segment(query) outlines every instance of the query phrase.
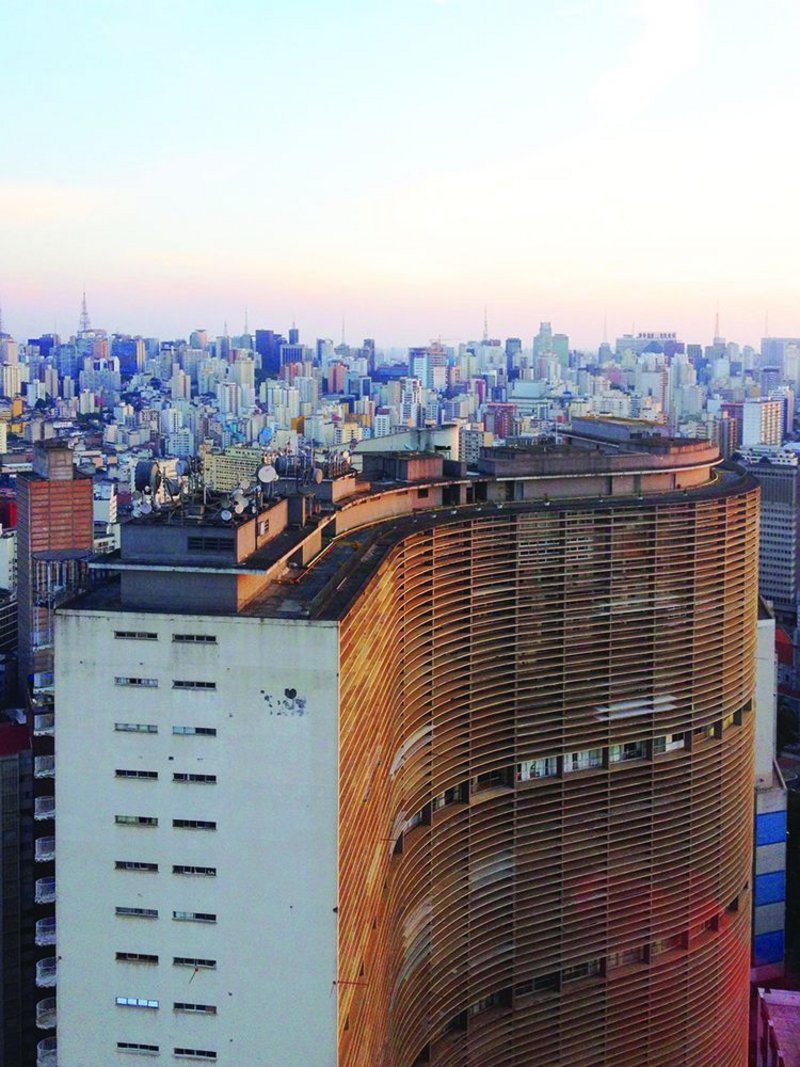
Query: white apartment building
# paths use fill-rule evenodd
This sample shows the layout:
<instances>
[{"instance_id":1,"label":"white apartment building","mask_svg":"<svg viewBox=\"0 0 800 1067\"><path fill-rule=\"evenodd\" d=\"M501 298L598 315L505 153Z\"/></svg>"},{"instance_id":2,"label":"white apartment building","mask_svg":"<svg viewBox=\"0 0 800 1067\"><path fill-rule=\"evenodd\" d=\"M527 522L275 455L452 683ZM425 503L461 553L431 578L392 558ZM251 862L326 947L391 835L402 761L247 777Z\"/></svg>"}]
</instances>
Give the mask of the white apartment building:
<instances>
[{"instance_id":1,"label":"white apartment building","mask_svg":"<svg viewBox=\"0 0 800 1067\"><path fill-rule=\"evenodd\" d=\"M779 446L783 439L783 426L784 410L782 401L760 398L745 400L743 404L742 433L742 447L750 447L760 445Z\"/></svg>"},{"instance_id":2,"label":"white apartment building","mask_svg":"<svg viewBox=\"0 0 800 1067\"><path fill-rule=\"evenodd\" d=\"M335 623L313 624L258 618L106 610L100 608L62 613L57 638L58 739L57 901L58 913L58 1061L61 1067L103 1067L157 1056L166 1063L210 1062L225 1067L336 1067L336 1047L337 795L337 632Z\"/></svg>"}]
</instances>

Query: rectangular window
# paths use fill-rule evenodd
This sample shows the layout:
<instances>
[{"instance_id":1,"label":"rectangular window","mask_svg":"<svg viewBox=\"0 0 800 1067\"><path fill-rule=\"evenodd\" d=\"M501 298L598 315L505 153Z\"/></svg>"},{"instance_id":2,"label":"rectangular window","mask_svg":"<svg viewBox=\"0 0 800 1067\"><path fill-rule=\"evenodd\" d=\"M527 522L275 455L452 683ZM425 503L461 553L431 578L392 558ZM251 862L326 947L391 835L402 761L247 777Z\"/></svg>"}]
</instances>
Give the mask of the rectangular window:
<instances>
[{"instance_id":1,"label":"rectangular window","mask_svg":"<svg viewBox=\"0 0 800 1067\"><path fill-rule=\"evenodd\" d=\"M643 740L638 742L626 743L619 745L611 745L609 751L609 760L612 764L636 759L641 759L646 758L647 752L647 745Z\"/></svg>"},{"instance_id":2,"label":"rectangular window","mask_svg":"<svg viewBox=\"0 0 800 1067\"><path fill-rule=\"evenodd\" d=\"M120 870L154 872L158 872L158 864L136 861L125 861L117 860L115 863L115 869Z\"/></svg>"},{"instance_id":3,"label":"rectangular window","mask_svg":"<svg viewBox=\"0 0 800 1067\"><path fill-rule=\"evenodd\" d=\"M131 677L125 677L115 676L115 683L117 686L136 687L142 687L153 688L158 687L158 680L153 678Z\"/></svg>"},{"instance_id":4,"label":"rectangular window","mask_svg":"<svg viewBox=\"0 0 800 1067\"><path fill-rule=\"evenodd\" d=\"M233 545L233 541L229 539L216 537L204 536L189 536L187 539L187 547L188 551L196 552L213 551L223 551L230 550Z\"/></svg>"},{"instance_id":5,"label":"rectangular window","mask_svg":"<svg viewBox=\"0 0 800 1067\"><path fill-rule=\"evenodd\" d=\"M158 1045L145 1044L129 1042L125 1042L119 1041L116 1046L117 1050L124 1053L133 1053L143 1055L158 1055L160 1050Z\"/></svg>"},{"instance_id":6,"label":"rectangular window","mask_svg":"<svg viewBox=\"0 0 800 1067\"><path fill-rule=\"evenodd\" d=\"M182 921L208 923L216 923L218 917L213 913L205 913L181 911L172 911L173 919L177 921Z\"/></svg>"},{"instance_id":7,"label":"rectangular window","mask_svg":"<svg viewBox=\"0 0 800 1067\"><path fill-rule=\"evenodd\" d=\"M134 907L118 907L115 908L115 915L123 917L131 917L151 919L158 919L158 910L154 909Z\"/></svg>"},{"instance_id":8,"label":"rectangular window","mask_svg":"<svg viewBox=\"0 0 800 1067\"><path fill-rule=\"evenodd\" d=\"M451 804L467 802L469 799L469 788L468 783L463 783L459 785L449 789L435 797L432 803L433 811L437 811Z\"/></svg>"},{"instance_id":9,"label":"rectangular window","mask_svg":"<svg viewBox=\"0 0 800 1067\"><path fill-rule=\"evenodd\" d=\"M591 749L568 753L565 758L564 763L564 769L566 773L602 768L603 764L603 753L601 748Z\"/></svg>"},{"instance_id":10,"label":"rectangular window","mask_svg":"<svg viewBox=\"0 0 800 1067\"><path fill-rule=\"evenodd\" d=\"M159 956L147 954L128 952L116 952L116 960L120 962L125 962L138 964L157 965L159 961Z\"/></svg>"},{"instance_id":11,"label":"rectangular window","mask_svg":"<svg viewBox=\"0 0 800 1067\"><path fill-rule=\"evenodd\" d=\"M180 1047L174 1047L173 1051L175 1056L189 1059L210 1060L217 1060L217 1052L210 1050L196 1049Z\"/></svg>"},{"instance_id":12,"label":"rectangular window","mask_svg":"<svg viewBox=\"0 0 800 1067\"><path fill-rule=\"evenodd\" d=\"M213 1015L217 1014L217 1007L213 1005L188 1003L184 1002L175 1002L172 1009L177 1012L193 1013L208 1014Z\"/></svg>"},{"instance_id":13,"label":"rectangular window","mask_svg":"<svg viewBox=\"0 0 800 1067\"><path fill-rule=\"evenodd\" d=\"M639 947L623 950L617 952L609 953L607 960L607 967L611 969L619 967L635 965L646 961L647 955L645 946L639 946Z\"/></svg>"},{"instance_id":14,"label":"rectangular window","mask_svg":"<svg viewBox=\"0 0 800 1067\"><path fill-rule=\"evenodd\" d=\"M216 831L218 824L214 821L182 819L173 819L172 824L174 828L196 829L199 830Z\"/></svg>"},{"instance_id":15,"label":"rectangular window","mask_svg":"<svg viewBox=\"0 0 800 1067\"><path fill-rule=\"evenodd\" d=\"M180 643L217 644L217 637L213 635L195 634L173 634L172 639L174 643Z\"/></svg>"},{"instance_id":16,"label":"rectangular window","mask_svg":"<svg viewBox=\"0 0 800 1067\"><path fill-rule=\"evenodd\" d=\"M147 771L135 769L118 769L115 770L115 776L119 778L141 779L154 780L158 778L158 771Z\"/></svg>"},{"instance_id":17,"label":"rectangular window","mask_svg":"<svg viewBox=\"0 0 800 1067\"><path fill-rule=\"evenodd\" d=\"M217 965L216 960L210 959L187 957L173 957L173 966L190 967L194 969L216 969Z\"/></svg>"},{"instance_id":18,"label":"rectangular window","mask_svg":"<svg viewBox=\"0 0 800 1067\"><path fill-rule=\"evenodd\" d=\"M130 723L122 723L118 722L113 725L116 732L124 732L145 733L154 734L158 733L158 726L154 724Z\"/></svg>"},{"instance_id":19,"label":"rectangular window","mask_svg":"<svg viewBox=\"0 0 800 1067\"><path fill-rule=\"evenodd\" d=\"M140 998L115 997L115 1001L118 1006L141 1008L148 1009L158 1009L159 1005L159 1001Z\"/></svg>"},{"instance_id":20,"label":"rectangular window","mask_svg":"<svg viewBox=\"0 0 800 1067\"><path fill-rule=\"evenodd\" d=\"M158 639L158 633L140 631L114 631L114 635L115 639L137 640L148 641L154 641Z\"/></svg>"},{"instance_id":21,"label":"rectangular window","mask_svg":"<svg viewBox=\"0 0 800 1067\"><path fill-rule=\"evenodd\" d=\"M558 772L558 760L556 756L527 761L517 765L517 781L526 781L540 778L557 776Z\"/></svg>"},{"instance_id":22,"label":"rectangular window","mask_svg":"<svg viewBox=\"0 0 800 1067\"><path fill-rule=\"evenodd\" d=\"M126 825L148 827L154 827L158 826L158 817L153 817L126 815L115 815L115 823L119 825Z\"/></svg>"},{"instance_id":23,"label":"rectangular window","mask_svg":"<svg viewBox=\"0 0 800 1067\"><path fill-rule=\"evenodd\" d=\"M684 733L678 733L676 734L670 734L655 738L653 742L653 754L656 755L668 752L682 750L685 746Z\"/></svg>"},{"instance_id":24,"label":"rectangular window","mask_svg":"<svg viewBox=\"0 0 800 1067\"><path fill-rule=\"evenodd\" d=\"M216 736L217 732L216 728L191 726L173 726L172 730L173 735L186 736Z\"/></svg>"},{"instance_id":25,"label":"rectangular window","mask_svg":"<svg viewBox=\"0 0 800 1067\"><path fill-rule=\"evenodd\" d=\"M218 776L210 774L178 773L173 774L173 781L183 783L212 784L216 784Z\"/></svg>"},{"instance_id":26,"label":"rectangular window","mask_svg":"<svg viewBox=\"0 0 800 1067\"><path fill-rule=\"evenodd\" d=\"M570 967L566 968L562 971L562 978L564 982L568 982L598 975L601 973L601 965L599 960L593 960Z\"/></svg>"},{"instance_id":27,"label":"rectangular window","mask_svg":"<svg viewBox=\"0 0 800 1067\"><path fill-rule=\"evenodd\" d=\"M192 680L173 680L172 689L191 690L216 690L216 682Z\"/></svg>"},{"instance_id":28,"label":"rectangular window","mask_svg":"<svg viewBox=\"0 0 800 1067\"><path fill-rule=\"evenodd\" d=\"M172 870L173 874L184 875L195 875L215 877L217 873L216 868L212 867L195 866L191 865L173 865Z\"/></svg>"}]
</instances>

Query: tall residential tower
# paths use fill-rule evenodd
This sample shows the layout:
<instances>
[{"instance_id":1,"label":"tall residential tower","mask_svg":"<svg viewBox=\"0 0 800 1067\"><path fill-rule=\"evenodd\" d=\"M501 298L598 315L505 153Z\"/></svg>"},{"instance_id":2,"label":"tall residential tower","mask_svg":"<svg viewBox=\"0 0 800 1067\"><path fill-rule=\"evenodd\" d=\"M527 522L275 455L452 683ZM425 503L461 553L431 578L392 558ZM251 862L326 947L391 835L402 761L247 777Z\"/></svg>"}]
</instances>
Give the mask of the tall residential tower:
<instances>
[{"instance_id":1,"label":"tall residential tower","mask_svg":"<svg viewBox=\"0 0 800 1067\"><path fill-rule=\"evenodd\" d=\"M743 1067L746 1061L751 899L753 708L757 591L758 485L740 471L719 469L717 451L706 442L670 441L642 424L583 422L565 445L484 450L476 473L428 454L368 454L362 478L327 470L317 486L266 501L254 494L252 514L193 501L127 524L108 582L57 612L59 1067L117 1063L119 1056L284 1067L548 1067L557 1061L576 1067Z\"/></svg>"}]
</instances>

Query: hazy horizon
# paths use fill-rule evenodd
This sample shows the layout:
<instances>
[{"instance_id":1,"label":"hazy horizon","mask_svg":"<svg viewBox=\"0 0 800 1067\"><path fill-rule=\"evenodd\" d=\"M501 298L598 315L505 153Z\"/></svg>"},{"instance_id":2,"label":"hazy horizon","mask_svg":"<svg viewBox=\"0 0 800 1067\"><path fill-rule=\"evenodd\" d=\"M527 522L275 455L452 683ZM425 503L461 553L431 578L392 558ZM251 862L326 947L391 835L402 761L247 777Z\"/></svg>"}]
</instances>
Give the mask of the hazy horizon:
<instances>
[{"instance_id":1,"label":"hazy horizon","mask_svg":"<svg viewBox=\"0 0 800 1067\"><path fill-rule=\"evenodd\" d=\"M785 0L544 0L536 5L523 0L419 0L379 4L355 0L344 9L330 0L239 0L201 7L189 0L116 4L106 0L8 0L0 14L4 42L4 165L0 183L0 297L6 329L20 338L50 331L75 332L84 287L95 326L171 338L203 324L212 334L241 331L247 304L250 325L285 329L294 317L306 337L341 337L342 315L350 343L372 335L382 347L425 343L429 338L480 338L487 303L491 335L530 338L545 319L581 349L599 345L607 315L609 338L635 330L675 330L685 341L709 342L718 304L723 336L757 346L768 314L772 335L800 334L794 254L800 235L793 180L800 151L791 133L800 87L794 48L800 29L800 6Z\"/></svg>"}]
</instances>

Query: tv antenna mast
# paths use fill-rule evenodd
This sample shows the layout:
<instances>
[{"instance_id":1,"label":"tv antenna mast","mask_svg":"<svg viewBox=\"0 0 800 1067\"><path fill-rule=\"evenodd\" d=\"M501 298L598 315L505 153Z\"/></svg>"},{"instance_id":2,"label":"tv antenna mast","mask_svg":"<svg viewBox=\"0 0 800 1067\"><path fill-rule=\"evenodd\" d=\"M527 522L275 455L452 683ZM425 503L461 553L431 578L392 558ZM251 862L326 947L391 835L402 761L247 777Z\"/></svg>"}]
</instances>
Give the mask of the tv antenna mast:
<instances>
[{"instance_id":1,"label":"tv antenna mast","mask_svg":"<svg viewBox=\"0 0 800 1067\"><path fill-rule=\"evenodd\" d=\"M80 318L79 323L79 333L88 333L91 329L91 323L87 308L86 293L84 289L82 296L82 301Z\"/></svg>"}]
</instances>

